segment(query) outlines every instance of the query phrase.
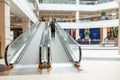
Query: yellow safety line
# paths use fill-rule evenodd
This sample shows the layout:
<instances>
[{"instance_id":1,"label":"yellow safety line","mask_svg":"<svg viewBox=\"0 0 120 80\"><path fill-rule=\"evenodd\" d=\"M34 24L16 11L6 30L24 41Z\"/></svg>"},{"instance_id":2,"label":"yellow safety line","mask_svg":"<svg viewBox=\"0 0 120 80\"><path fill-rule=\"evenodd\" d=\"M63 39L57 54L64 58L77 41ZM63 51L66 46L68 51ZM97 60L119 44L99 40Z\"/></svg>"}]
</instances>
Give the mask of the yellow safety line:
<instances>
[{"instance_id":1,"label":"yellow safety line","mask_svg":"<svg viewBox=\"0 0 120 80\"><path fill-rule=\"evenodd\" d=\"M74 66L74 68L80 71L81 71L83 70L79 68L81 67Z\"/></svg>"},{"instance_id":2,"label":"yellow safety line","mask_svg":"<svg viewBox=\"0 0 120 80\"><path fill-rule=\"evenodd\" d=\"M43 70L39 68L40 63L39 65L38 63L38 66L37 71L40 72ZM48 70L48 72L51 72L52 70L51 64L50 67Z\"/></svg>"},{"instance_id":3,"label":"yellow safety line","mask_svg":"<svg viewBox=\"0 0 120 80\"><path fill-rule=\"evenodd\" d=\"M40 64L38 64L38 66L37 71L40 72L42 71L39 67Z\"/></svg>"},{"instance_id":4,"label":"yellow safety line","mask_svg":"<svg viewBox=\"0 0 120 80\"><path fill-rule=\"evenodd\" d=\"M3 72L3 75L6 75L14 69L12 68L9 69Z\"/></svg>"},{"instance_id":5,"label":"yellow safety line","mask_svg":"<svg viewBox=\"0 0 120 80\"><path fill-rule=\"evenodd\" d=\"M51 72L52 70L52 66L50 64L50 69L49 67L48 72Z\"/></svg>"}]
</instances>

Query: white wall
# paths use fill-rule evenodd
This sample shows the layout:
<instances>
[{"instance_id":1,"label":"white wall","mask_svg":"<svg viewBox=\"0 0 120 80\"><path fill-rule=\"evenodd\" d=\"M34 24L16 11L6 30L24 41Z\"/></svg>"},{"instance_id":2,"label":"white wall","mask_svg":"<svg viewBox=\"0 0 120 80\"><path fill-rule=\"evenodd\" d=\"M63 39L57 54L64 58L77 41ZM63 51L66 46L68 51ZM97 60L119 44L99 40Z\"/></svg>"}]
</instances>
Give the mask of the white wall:
<instances>
[{"instance_id":1,"label":"white wall","mask_svg":"<svg viewBox=\"0 0 120 80\"><path fill-rule=\"evenodd\" d=\"M120 25L119 24L119 20L117 19L113 20L104 20L100 21L86 22L81 23L69 22L58 22L59 25L63 28L74 28L78 29L83 28L97 28L104 27L102 28L108 27L112 27Z\"/></svg>"},{"instance_id":2,"label":"white wall","mask_svg":"<svg viewBox=\"0 0 120 80\"><path fill-rule=\"evenodd\" d=\"M114 1L106 3L104 3L96 5L82 5L68 4L44 4L46 3L40 4L39 9L41 10L39 11L43 10L47 10L58 11L62 10L63 11L93 11L102 10L109 9L118 8L118 4Z\"/></svg>"},{"instance_id":3,"label":"white wall","mask_svg":"<svg viewBox=\"0 0 120 80\"><path fill-rule=\"evenodd\" d=\"M103 38L104 40L107 36L107 28L103 28Z\"/></svg>"}]
</instances>

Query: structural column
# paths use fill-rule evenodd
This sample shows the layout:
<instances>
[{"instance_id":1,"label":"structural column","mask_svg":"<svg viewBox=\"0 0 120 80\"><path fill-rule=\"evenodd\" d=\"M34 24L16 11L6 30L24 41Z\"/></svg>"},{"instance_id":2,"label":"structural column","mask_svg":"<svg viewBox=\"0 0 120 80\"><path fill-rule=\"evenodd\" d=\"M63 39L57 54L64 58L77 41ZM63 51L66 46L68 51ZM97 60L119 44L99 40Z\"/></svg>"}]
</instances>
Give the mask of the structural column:
<instances>
[{"instance_id":1,"label":"structural column","mask_svg":"<svg viewBox=\"0 0 120 80\"><path fill-rule=\"evenodd\" d=\"M35 8L35 12L37 16L38 18L39 16L39 5L37 5L37 2L38 1L34 0L32 2Z\"/></svg>"},{"instance_id":2,"label":"structural column","mask_svg":"<svg viewBox=\"0 0 120 80\"><path fill-rule=\"evenodd\" d=\"M76 11L76 22L79 22L79 11ZM76 0L76 6L79 6L79 0Z\"/></svg>"},{"instance_id":3,"label":"structural column","mask_svg":"<svg viewBox=\"0 0 120 80\"><path fill-rule=\"evenodd\" d=\"M79 5L79 2L81 1L77 0L76 1L76 5Z\"/></svg>"},{"instance_id":4,"label":"structural column","mask_svg":"<svg viewBox=\"0 0 120 80\"><path fill-rule=\"evenodd\" d=\"M76 40L78 40L80 38L79 33L79 29L76 29Z\"/></svg>"},{"instance_id":5,"label":"structural column","mask_svg":"<svg viewBox=\"0 0 120 80\"><path fill-rule=\"evenodd\" d=\"M22 20L22 25L23 23L22 27L22 31L25 32L30 26L30 20Z\"/></svg>"},{"instance_id":6,"label":"structural column","mask_svg":"<svg viewBox=\"0 0 120 80\"><path fill-rule=\"evenodd\" d=\"M76 11L76 24L80 23L79 22L79 11ZM76 29L76 41L79 37L79 29Z\"/></svg>"},{"instance_id":7,"label":"structural column","mask_svg":"<svg viewBox=\"0 0 120 80\"><path fill-rule=\"evenodd\" d=\"M4 57L5 49L5 48L10 42L10 11L9 0L0 0L0 39L1 43L0 48L1 48L0 51L1 49L0 53L0 57Z\"/></svg>"},{"instance_id":8,"label":"structural column","mask_svg":"<svg viewBox=\"0 0 120 80\"><path fill-rule=\"evenodd\" d=\"M105 40L103 38L103 28L100 28L100 41L101 41Z\"/></svg>"},{"instance_id":9,"label":"structural column","mask_svg":"<svg viewBox=\"0 0 120 80\"><path fill-rule=\"evenodd\" d=\"M107 28L103 28L103 41L107 36Z\"/></svg>"},{"instance_id":10,"label":"structural column","mask_svg":"<svg viewBox=\"0 0 120 80\"><path fill-rule=\"evenodd\" d=\"M79 11L76 11L76 23L79 23ZM76 29L76 41L79 37L79 29ZM79 0L76 0L76 6L79 6Z\"/></svg>"},{"instance_id":11,"label":"structural column","mask_svg":"<svg viewBox=\"0 0 120 80\"><path fill-rule=\"evenodd\" d=\"M118 4L119 6L119 20L118 33L118 52L120 55L120 0Z\"/></svg>"},{"instance_id":12,"label":"structural column","mask_svg":"<svg viewBox=\"0 0 120 80\"><path fill-rule=\"evenodd\" d=\"M79 11L76 11L76 22L79 22Z\"/></svg>"}]
</instances>

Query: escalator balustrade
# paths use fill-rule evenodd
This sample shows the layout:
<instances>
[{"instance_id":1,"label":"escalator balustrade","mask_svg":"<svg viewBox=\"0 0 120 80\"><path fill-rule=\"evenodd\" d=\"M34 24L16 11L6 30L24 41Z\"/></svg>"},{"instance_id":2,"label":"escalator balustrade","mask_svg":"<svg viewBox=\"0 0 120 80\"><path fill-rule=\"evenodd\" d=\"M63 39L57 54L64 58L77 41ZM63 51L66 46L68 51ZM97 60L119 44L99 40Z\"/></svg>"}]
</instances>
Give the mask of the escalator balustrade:
<instances>
[{"instance_id":1,"label":"escalator balustrade","mask_svg":"<svg viewBox=\"0 0 120 80\"><path fill-rule=\"evenodd\" d=\"M56 30L60 40L62 44L67 55L69 59L74 65L75 68L79 70L81 70L80 67L81 57L82 59L82 54L80 44L77 43L69 34L70 33L65 32L64 29L63 29L59 26L60 25L56 23Z\"/></svg>"},{"instance_id":2,"label":"escalator balustrade","mask_svg":"<svg viewBox=\"0 0 120 80\"><path fill-rule=\"evenodd\" d=\"M39 56L39 62L38 71L41 72L43 68L44 69L48 69L48 73L49 72L52 70L51 61L51 55L50 51L51 53L50 49L51 51L50 46L50 37L49 30L50 32L49 28L47 29L45 29L42 35L41 44L40 42Z\"/></svg>"}]
</instances>

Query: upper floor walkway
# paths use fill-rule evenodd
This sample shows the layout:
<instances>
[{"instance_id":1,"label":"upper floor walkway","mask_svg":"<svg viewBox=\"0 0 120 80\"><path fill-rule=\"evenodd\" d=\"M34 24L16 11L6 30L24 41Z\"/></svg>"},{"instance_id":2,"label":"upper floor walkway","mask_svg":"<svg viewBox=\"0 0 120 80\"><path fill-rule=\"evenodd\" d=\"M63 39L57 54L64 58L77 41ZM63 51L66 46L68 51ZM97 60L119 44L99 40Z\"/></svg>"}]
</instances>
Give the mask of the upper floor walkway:
<instances>
[{"instance_id":1,"label":"upper floor walkway","mask_svg":"<svg viewBox=\"0 0 120 80\"><path fill-rule=\"evenodd\" d=\"M85 5L81 4L77 5L73 4L62 4L58 3L60 4L56 3L40 3L39 7L40 11L47 11L45 10L49 11L47 10L52 11L97 11L109 9L113 9L118 8L118 5L116 1L110 1L112 2L108 2L94 5L90 5L84 4Z\"/></svg>"}]
</instances>

